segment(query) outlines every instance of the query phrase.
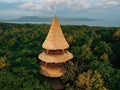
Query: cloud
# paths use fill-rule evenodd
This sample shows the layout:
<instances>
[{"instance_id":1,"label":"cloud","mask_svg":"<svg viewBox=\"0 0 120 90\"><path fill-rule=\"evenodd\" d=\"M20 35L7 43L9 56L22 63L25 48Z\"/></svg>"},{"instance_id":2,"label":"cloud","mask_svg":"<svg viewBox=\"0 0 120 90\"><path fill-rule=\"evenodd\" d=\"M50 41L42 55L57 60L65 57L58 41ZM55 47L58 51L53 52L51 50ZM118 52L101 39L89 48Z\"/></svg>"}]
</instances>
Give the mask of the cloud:
<instances>
[{"instance_id":1,"label":"cloud","mask_svg":"<svg viewBox=\"0 0 120 90\"><path fill-rule=\"evenodd\" d=\"M97 5L98 6L104 8L106 8L116 6L120 4L120 0L102 0L98 2Z\"/></svg>"},{"instance_id":2,"label":"cloud","mask_svg":"<svg viewBox=\"0 0 120 90\"><path fill-rule=\"evenodd\" d=\"M57 15L61 16L72 17L99 17L97 16L104 17L109 17L105 15L107 15L111 14L112 16L113 14L116 15L120 10L120 0L56 0ZM54 15L55 9L54 4L54 0L0 0L0 17L5 15L12 16L29 15L36 15L42 16L44 15L49 16ZM4 12L2 11L1 13L1 10L5 10Z\"/></svg>"},{"instance_id":3,"label":"cloud","mask_svg":"<svg viewBox=\"0 0 120 90\"><path fill-rule=\"evenodd\" d=\"M71 0L60 0L56 2L57 10L64 10L66 7L66 9L77 10L82 9L86 9L90 7L90 4L84 0L73 0L75 1ZM55 9L54 8L54 0L45 0L43 1L38 3L37 1L37 3L32 1L27 2L23 3L20 5L19 4L19 8L23 9L38 10L48 10L46 11L51 10Z\"/></svg>"},{"instance_id":4,"label":"cloud","mask_svg":"<svg viewBox=\"0 0 120 90\"><path fill-rule=\"evenodd\" d=\"M29 1L30 2L25 2L20 5L19 6L20 10L21 9L27 10L25 9L30 10L50 10L50 4L46 5L48 4L44 5L46 4L42 2L41 4L41 2L37 2Z\"/></svg>"},{"instance_id":5,"label":"cloud","mask_svg":"<svg viewBox=\"0 0 120 90\"><path fill-rule=\"evenodd\" d=\"M36 3L36 4L32 2L26 2L18 6L22 9L32 9L36 8L37 5L38 8L36 9L41 9L41 5ZM40 7L38 7L38 6L39 6Z\"/></svg>"},{"instance_id":6,"label":"cloud","mask_svg":"<svg viewBox=\"0 0 120 90\"><path fill-rule=\"evenodd\" d=\"M0 2L4 2L8 3L19 2L21 0L0 0Z\"/></svg>"},{"instance_id":7,"label":"cloud","mask_svg":"<svg viewBox=\"0 0 120 90\"><path fill-rule=\"evenodd\" d=\"M105 5L116 5L120 4L116 1L110 1L105 3L107 4Z\"/></svg>"}]
</instances>

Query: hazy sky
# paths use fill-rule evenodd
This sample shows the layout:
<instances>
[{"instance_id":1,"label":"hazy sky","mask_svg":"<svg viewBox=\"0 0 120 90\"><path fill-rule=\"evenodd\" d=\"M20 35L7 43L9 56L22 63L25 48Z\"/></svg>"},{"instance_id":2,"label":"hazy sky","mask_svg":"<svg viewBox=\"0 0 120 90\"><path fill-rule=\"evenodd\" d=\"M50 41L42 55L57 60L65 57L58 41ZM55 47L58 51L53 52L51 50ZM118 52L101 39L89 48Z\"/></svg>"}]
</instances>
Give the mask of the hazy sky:
<instances>
[{"instance_id":1,"label":"hazy sky","mask_svg":"<svg viewBox=\"0 0 120 90\"><path fill-rule=\"evenodd\" d=\"M116 20L120 20L120 0L56 0L56 7L57 15L61 17L78 17L85 18L102 19L107 19ZM54 3L55 0L0 0L0 19L16 18L19 17L32 15L35 16L53 16L55 14Z\"/></svg>"}]
</instances>

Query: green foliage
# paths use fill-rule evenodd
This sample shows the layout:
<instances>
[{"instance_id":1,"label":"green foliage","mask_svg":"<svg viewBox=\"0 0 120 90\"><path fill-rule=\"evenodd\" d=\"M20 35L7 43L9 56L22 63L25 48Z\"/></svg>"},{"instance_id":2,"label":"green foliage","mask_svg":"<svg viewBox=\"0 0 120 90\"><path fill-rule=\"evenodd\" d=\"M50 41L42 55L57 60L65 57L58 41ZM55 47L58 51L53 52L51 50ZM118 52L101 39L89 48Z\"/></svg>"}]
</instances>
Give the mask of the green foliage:
<instances>
[{"instance_id":1,"label":"green foliage","mask_svg":"<svg viewBox=\"0 0 120 90\"><path fill-rule=\"evenodd\" d=\"M79 89L80 90L107 90L104 86L104 82L102 78L101 74L100 74L96 71L88 70L88 71L81 74L80 74L75 82L75 84Z\"/></svg>"},{"instance_id":2,"label":"green foliage","mask_svg":"<svg viewBox=\"0 0 120 90\"><path fill-rule=\"evenodd\" d=\"M8 66L7 62L6 64L7 58L5 57L0 57L0 70L6 67L7 66Z\"/></svg>"},{"instance_id":3,"label":"green foliage","mask_svg":"<svg viewBox=\"0 0 120 90\"><path fill-rule=\"evenodd\" d=\"M12 72L5 71L1 71L0 76L1 77L0 80L0 90L9 90L7 89L12 90L17 90L15 89L20 90L51 90L49 86L48 86L46 82L44 82L40 83L40 79L38 79L29 72L28 71L26 68L17 68L13 69L14 74L10 73ZM15 74L17 75L14 75Z\"/></svg>"},{"instance_id":4,"label":"green foliage","mask_svg":"<svg viewBox=\"0 0 120 90\"><path fill-rule=\"evenodd\" d=\"M22 25L18 24L0 24L0 28L3 28L1 29L0 30L0 71L0 90L51 90L51 87L50 87L39 73L39 64L37 60L37 57L38 55L42 50L41 46L45 37L48 25L34 25L26 24ZM41 29L42 27L42 31Z\"/></svg>"},{"instance_id":5,"label":"green foliage","mask_svg":"<svg viewBox=\"0 0 120 90\"><path fill-rule=\"evenodd\" d=\"M113 62L114 67L118 68L119 70L120 66L120 59L119 61L120 57L120 43L115 43L117 44L114 44L113 48L114 46L114 59L111 60L112 64Z\"/></svg>"},{"instance_id":6,"label":"green foliage","mask_svg":"<svg viewBox=\"0 0 120 90\"><path fill-rule=\"evenodd\" d=\"M92 56L92 53L90 48L85 45L83 45L82 47L81 45L81 50L79 59L82 60L90 60Z\"/></svg>"},{"instance_id":7,"label":"green foliage","mask_svg":"<svg viewBox=\"0 0 120 90\"><path fill-rule=\"evenodd\" d=\"M76 72L80 72L78 70L78 63L74 63L70 61L69 61L65 67L64 69L65 69L64 73L65 73L63 77L62 78L62 79L64 83L69 83L67 84L72 83L73 83L73 82L75 78Z\"/></svg>"},{"instance_id":8,"label":"green foliage","mask_svg":"<svg viewBox=\"0 0 120 90\"><path fill-rule=\"evenodd\" d=\"M119 75L118 71L119 69L116 72L116 68L119 68L119 57L120 52L119 44L119 40L115 41L113 41L113 37L114 33L119 29L110 27L112 28L96 27L82 26L78 26L72 27L70 26L68 31L64 32L67 37L67 33L73 36L75 43L71 45L70 49L74 56L73 60L72 61L74 67L71 66L72 65L67 64L68 69L67 67L66 70L69 72L62 77L66 82L66 90L81 90L75 83L77 79L76 77L77 77L81 75L85 78L85 76L84 72L87 73L88 73L89 69L90 69L97 72L101 75L101 78L104 83L104 85L102 89L101 88L100 90L104 90L106 88L110 90L116 90L120 89L119 85L119 79L120 79L118 75ZM98 88L95 89L95 87L90 87L93 88L88 90L97 90L99 90ZM95 73L96 72L92 72L93 77ZM70 66L71 67L73 68L71 70ZM82 90L86 90L88 89L84 89ZM79 83L83 84L82 82ZM97 79L97 77L94 78ZM78 79L81 80L81 78ZM85 87L88 88L88 87L89 86ZM91 79L90 81L92 82ZM85 84L87 81L84 83ZM77 65L76 63L77 61ZM73 77L72 75L73 73ZM78 68L75 68L76 67Z\"/></svg>"},{"instance_id":9,"label":"green foliage","mask_svg":"<svg viewBox=\"0 0 120 90\"><path fill-rule=\"evenodd\" d=\"M75 42L75 40L72 35L70 35L66 37L66 41L67 40L69 44L73 45Z\"/></svg>"},{"instance_id":10,"label":"green foliage","mask_svg":"<svg viewBox=\"0 0 120 90\"><path fill-rule=\"evenodd\" d=\"M65 75L61 78L66 86L64 90L83 90L81 89L87 90L88 87L89 89L90 90L105 90L106 88L110 90L119 90L120 88L120 59L119 61L120 55L120 47L119 28L105 27L95 27L83 25L81 26L70 26L64 25L66 26L62 26L63 31L66 38L66 39L70 45L69 51L71 51L74 56L74 57L71 61L67 63L64 69L65 73ZM0 23L0 90L51 90L51 88L46 82L43 77L39 74L39 62L37 58L39 53L43 50L41 46L44 41L49 29L50 25L42 24L43 25L33 24L10 24ZM87 85L86 87L84 86Z\"/></svg>"},{"instance_id":11,"label":"green foliage","mask_svg":"<svg viewBox=\"0 0 120 90\"><path fill-rule=\"evenodd\" d=\"M113 54L112 53L112 51L110 45L104 42L105 41L102 41L98 42L99 43L95 46L94 50L94 53L98 56L100 56L104 54L105 53L109 55Z\"/></svg>"},{"instance_id":12,"label":"green foliage","mask_svg":"<svg viewBox=\"0 0 120 90\"><path fill-rule=\"evenodd\" d=\"M114 33L113 38L115 40L120 40L120 29L119 29Z\"/></svg>"},{"instance_id":13,"label":"green foliage","mask_svg":"<svg viewBox=\"0 0 120 90\"><path fill-rule=\"evenodd\" d=\"M120 82L119 84L120 77L119 74L119 70L114 69L109 63L103 62L105 63L98 61L93 61L89 64L89 68L93 69L91 70L96 70L101 74L104 79L105 83L105 86L111 90L119 90L120 87L119 86Z\"/></svg>"}]
</instances>

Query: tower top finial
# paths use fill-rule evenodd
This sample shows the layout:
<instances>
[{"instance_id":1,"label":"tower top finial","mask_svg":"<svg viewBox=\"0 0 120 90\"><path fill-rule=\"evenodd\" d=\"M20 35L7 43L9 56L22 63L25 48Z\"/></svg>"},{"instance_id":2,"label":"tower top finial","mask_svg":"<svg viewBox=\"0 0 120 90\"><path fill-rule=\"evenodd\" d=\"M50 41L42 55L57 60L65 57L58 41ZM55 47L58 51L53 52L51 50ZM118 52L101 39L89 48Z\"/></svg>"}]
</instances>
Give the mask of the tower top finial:
<instances>
[{"instance_id":1,"label":"tower top finial","mask_svg":"<svg viewBox=\"0 0 120 90\"><path fill-rule=\"evenodd\" d=\"M54 13L56 16L56 0L54 0Z\"/></svg>"}]
</instances>

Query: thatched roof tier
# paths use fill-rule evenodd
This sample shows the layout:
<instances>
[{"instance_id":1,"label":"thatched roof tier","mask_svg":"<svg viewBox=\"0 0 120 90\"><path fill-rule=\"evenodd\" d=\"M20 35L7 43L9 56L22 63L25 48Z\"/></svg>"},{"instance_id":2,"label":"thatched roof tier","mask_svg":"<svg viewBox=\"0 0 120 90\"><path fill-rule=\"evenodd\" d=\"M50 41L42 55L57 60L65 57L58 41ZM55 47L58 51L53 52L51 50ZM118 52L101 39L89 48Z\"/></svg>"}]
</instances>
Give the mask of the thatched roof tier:
<instances>
[{"instance_id":1,"label":"thatched roof tier","mask_svg":"<svg viewBox=\"0 0 120 90\"><path fill-rule=\"evenodd\" d=\"M44 49L54 50L59 49L67 49L69 46L64 36L61 28L58 20L56 16L54 16L50 29L48 34L42 46Z\"/></svg>"},{"instance_id":2,"label":"thatched roof tier","mask_svg":"<svg viewBox=\"0 0 120 90\"><path fill-rule=\"evenodd\" d=\"M47 77L61 77L63 75L63 71L61 70L64 68L49 68L43 65L40 65L40 69L41 67L40 72L41 74Z\"/></svg>"},{"instance_id":3,"label":"thatched roof tier","mask_svg":"<svg viewBox=\"0 0 120 90\"><path fill-rule=\"evenodd\" d=\"M42 61L43 61L47 63L62 63L68 61L73 58L73 55L68 51L67 51L63 54L59 54L55 55L47 54L44 52L43 52L37 57Z\"/></svg>"}]
</instances>

